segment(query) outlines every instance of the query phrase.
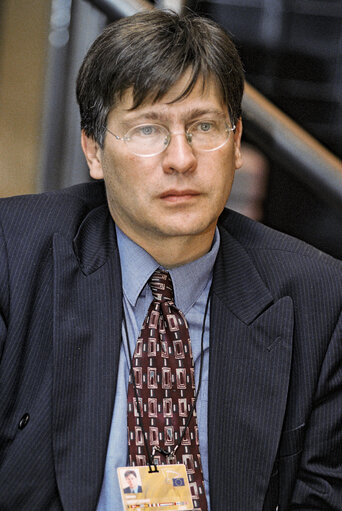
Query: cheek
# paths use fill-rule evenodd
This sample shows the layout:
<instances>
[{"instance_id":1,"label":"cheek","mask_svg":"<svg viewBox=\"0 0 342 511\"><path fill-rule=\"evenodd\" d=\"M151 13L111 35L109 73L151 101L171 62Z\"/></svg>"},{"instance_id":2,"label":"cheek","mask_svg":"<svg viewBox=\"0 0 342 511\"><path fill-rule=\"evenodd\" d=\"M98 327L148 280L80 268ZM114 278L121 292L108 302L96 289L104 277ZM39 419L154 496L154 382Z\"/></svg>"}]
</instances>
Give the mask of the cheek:
<instances>
[{"instance_id":1,"label":"cheek","mask_svg":"<svg viewBox=\"0 0 342 511\"><path fill-rule=\"evenodd\" d=\"M139 165L134 164L134 168L126 165L124 167L116 164L115 167L107 168L105 175L105 181L108 199L112 202L112 207L119 208L126 211L130 211L131 214L138 215L139 210L143 209L149 202L150 192L149 194L148 180L140 171Z\"/></svg>"},{"instance_id":2,"label":"cheek","mask_svg":"<svg viewBox=\"0 0 342 511\"><path fill-rule=\"evenodd\" d=\"M123 155L115 153L116 154L111 154L104 159L103 164L105 179L113 183L114 186L122 188L128 188L133 190L144 186L148 187L149 181L149 176L151 176L151 163L144 160L134 155L128 154Z\"/></svg>"},{"instance_id":3,"label":"cheek","mask_svg":"<svg viewBox=\"0 0 342 511\"><path fill-rule=\"evenodd\" d=\"M115 155L111 154L105 157L102 162L103 169L104 175L104 179L107 186L109 185L113 192L119 191L129 185L131 177L130 166L127 160Z\"/></svg>"},{"instance_id":4,"label":"cheek","mask_svg":"<svg viewBox=\"0 0 342 511\"><path fill-rule=\"evenodd\" d=\"M221 158L213 158L207 162L205 169L205 178L207 190L214 192L217 194L223 194L230 190L234 178L235 170L234 166L232 163L232 159L226 156Z\"/></svg>"}]
</instances>

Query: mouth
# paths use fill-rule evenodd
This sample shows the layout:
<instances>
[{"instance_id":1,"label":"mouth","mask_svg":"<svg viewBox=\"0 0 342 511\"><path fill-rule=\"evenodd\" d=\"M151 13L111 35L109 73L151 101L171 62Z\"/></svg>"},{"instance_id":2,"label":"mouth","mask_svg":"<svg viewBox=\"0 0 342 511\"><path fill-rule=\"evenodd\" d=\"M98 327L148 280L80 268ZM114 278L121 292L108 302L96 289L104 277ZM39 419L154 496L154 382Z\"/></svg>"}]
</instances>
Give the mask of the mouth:
<instances>
[{"instance_id":1,"label":"mouth","mask_svg":"<svg viewBox=\"0 0 342 511\"><path fill-rule=\"evenodd\" d=\"M160 196L161 199L168 202L177 202L177 203L191 200L199 196L201 194L200 193L194 190L173 190L173 189L162 193Z\"/></svg>"}]
</instances>

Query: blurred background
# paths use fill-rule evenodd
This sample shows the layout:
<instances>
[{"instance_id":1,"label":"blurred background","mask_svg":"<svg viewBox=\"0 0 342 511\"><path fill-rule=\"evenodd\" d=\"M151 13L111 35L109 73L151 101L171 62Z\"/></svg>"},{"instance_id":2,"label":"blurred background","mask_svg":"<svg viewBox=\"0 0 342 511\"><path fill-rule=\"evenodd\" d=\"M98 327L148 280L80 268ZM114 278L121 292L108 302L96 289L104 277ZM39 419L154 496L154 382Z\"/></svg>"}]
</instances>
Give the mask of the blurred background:
<instances>
[{"instance_id":1,"label":"blurred background","mask_svg":"<svg viewBox=\"0 0 342 511\"><path fill-rule=\"evenodd\" d=\"M342 80L342 0L221 0L201 1L93 0L1 0L0 7L0 197L52 190L89 180L79 141L79 119L74 93L76 74L85 53L96 36L108 22L146 8L190 9L216 20L230 32L239 49L246 71L247 86L243 109L245 130L243 146L245 164L237 174L229 206L271 226L300 238L337 257L342 258Z\"/></svg>"}]
</instances>

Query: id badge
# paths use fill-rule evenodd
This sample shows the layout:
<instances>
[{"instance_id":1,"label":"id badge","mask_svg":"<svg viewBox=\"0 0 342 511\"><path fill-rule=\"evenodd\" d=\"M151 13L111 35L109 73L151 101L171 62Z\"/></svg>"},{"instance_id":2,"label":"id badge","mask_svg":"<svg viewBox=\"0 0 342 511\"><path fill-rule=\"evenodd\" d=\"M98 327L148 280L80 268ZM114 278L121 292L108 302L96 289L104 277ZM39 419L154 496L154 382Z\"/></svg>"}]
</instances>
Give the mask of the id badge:
<instances>
[{"instance_id":1,"label":"id badge","mask_svg":"<svg viewBox=\"0 0 342 511\"><path fill-rule=\"evenodd\" d=\"M156 471L151 471L149 466L119 467L117 470L119 483L124 511L141 510L147 511L151 510L155 511L159 509L162 511L193 511L192 497L185 466L184 464L173 464L171 465L159 465Z\"/></svg>"}]
</instances>

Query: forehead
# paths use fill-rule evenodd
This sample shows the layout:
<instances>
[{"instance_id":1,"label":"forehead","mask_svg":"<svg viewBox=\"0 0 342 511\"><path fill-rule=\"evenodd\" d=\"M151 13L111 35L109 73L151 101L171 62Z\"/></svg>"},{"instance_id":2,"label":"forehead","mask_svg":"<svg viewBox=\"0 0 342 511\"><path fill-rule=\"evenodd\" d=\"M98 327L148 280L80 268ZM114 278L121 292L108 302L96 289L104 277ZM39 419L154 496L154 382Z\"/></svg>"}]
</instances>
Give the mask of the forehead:
<instances>
[{"instance_id":1,"label":"forehead","mask_svg":"<svg viewBox=\"0 0 342 511\"><path fill-rule=\"evenodd\" d=\"M134 109L132 108L134 101L132 88L128 89L109 114L108 120L115 119L129 122L144 117L151 119L155 118L156 120L175 116L184 118L185 120L195 114L204 114L207 112L227 114L228 108L224 103L221 89L214 78L210 78L205 81L201 78L198 79L190 93L183 98L179 99L182 94L186 89L189 82L189 77L186 73L179 81L175 83L163 97L158 102L148 97L145 102Z\"/></svg>"}]
</instances>

